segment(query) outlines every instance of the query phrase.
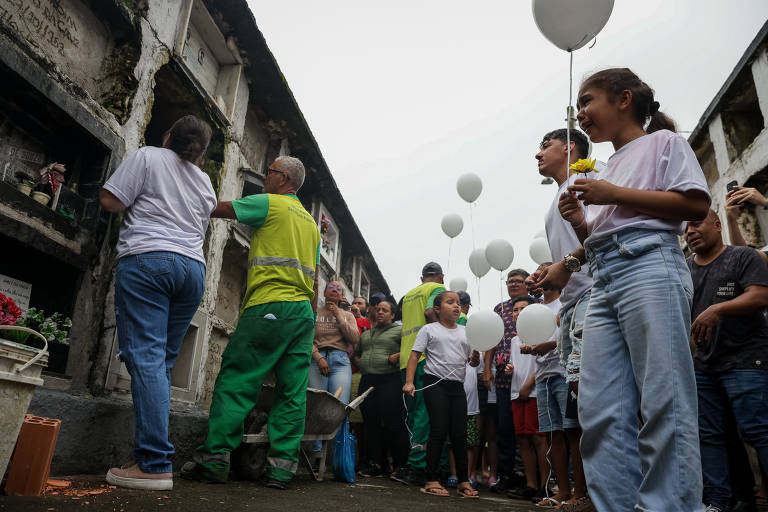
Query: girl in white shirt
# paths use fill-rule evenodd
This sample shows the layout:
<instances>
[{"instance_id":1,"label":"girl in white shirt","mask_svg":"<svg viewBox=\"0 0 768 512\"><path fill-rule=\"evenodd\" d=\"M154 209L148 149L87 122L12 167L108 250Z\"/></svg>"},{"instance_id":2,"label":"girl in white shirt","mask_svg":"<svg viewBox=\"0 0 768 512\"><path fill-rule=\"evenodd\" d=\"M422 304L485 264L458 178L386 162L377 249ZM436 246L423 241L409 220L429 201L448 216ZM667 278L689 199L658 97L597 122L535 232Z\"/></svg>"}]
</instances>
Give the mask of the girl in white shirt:
<instances>
[{"instance_id":1,"label":"girl in white shirt","mask_svg":"<svg viewBox=\"0 0 768 512\"><path fill-rule=\"evenodd\" d=\"M417 365L421 355L425 353L424 398L430 421L430 436L427 444L426 463L426 482L422 492L436 496L448 496L448 492L440 483L438 478L439 462L443 446L449 435L456 464L459 496L477 499L478 493L472 487L469 480L466 440L467 401L464 386L467 361L473 368L479 365L479 353L471 349L467 341L464 326L456 324L461 312L459 297L455 292L446 291L439 294L434 301L434 309L439 321L423 326L419 331L406 367L406 381L402 391L412 397L416 391L413 382Z\"/></svg>"},{"instance_id":2,"label":"girl in white shirt","mask_svg":"<svg viewBox=\"0 0 768 512\"><path fill-rule=\"evenodd\" d=\"M699 451L696 386L689 344L692 283L678 240L684 221L704 219L709 211L710 197L705 177L688 142L674 132L674 123L660 111L652 89L626 67L599 71L583 81L578 96L578 122L594 143L611 141L615 150L599 180L577 179L558 203L562 216L570 222L585 248L572 254L588 265L595 280L584 329L581 380L579 386L579 418L584 431L581 446L589 490L597 510L636 510L700 511L702 507L702 476ZM639 409L643 424L638 433L637 413ZM589 206L586 216L578 200Z\"/></svg>"}]
</instances>

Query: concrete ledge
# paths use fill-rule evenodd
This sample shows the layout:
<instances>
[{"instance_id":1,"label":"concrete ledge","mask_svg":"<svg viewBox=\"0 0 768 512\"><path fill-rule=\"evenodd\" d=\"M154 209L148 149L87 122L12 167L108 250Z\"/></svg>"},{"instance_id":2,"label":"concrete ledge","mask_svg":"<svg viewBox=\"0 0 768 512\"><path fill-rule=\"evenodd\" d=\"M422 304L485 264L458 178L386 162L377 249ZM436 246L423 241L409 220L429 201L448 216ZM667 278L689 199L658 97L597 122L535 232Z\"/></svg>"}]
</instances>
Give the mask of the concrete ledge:
<instances>
[{"instance_id":1,"label":"concrete ledge","mask_svg":"<svg viewBox=\"0 0 768 512\"><path fill-rule=\"evenodd\" d=\"M37 388L28 412L35 415L62 420L61 426L51 467L51 475L96 474L105 473L111 467L125 463L131 457L134 434L134 420L132 403L123 400L85 395L77 395L54 389ZM169 437L176 451L172 461L175 470L179 470L184 461L190 460L195 448L203 441L207 433L208 414L197 411L172 411L170 416Z\"/></svg>"}]
</instances>

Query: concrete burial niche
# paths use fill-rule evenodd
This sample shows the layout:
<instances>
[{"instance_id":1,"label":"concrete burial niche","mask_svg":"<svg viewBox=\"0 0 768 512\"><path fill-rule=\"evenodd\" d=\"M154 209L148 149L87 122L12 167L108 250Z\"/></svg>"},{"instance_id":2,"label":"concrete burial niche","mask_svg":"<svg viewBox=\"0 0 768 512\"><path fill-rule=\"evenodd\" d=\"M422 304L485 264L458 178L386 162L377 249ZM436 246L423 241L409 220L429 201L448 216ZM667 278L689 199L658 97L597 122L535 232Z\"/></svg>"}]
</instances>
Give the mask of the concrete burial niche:
<instances>
[{"instance_id":1,"label":"concrete burial niche","mask_svg":"<svg viewBox=\"0 0 768 512\"><path fill-rule=\"evenodd\" d=\"M173 60L158 70L155 76L154 99L150 116L144 135L146 145L161 147L163 136L177 119L186 115L194 115L208 122L212 129L212 137L203 163L201 167L210 177L214 189L218 192L221 170L223 166L226 128L227 121L213 110L213 106L202 98L195 86L187 77L184 70Z\"/></svg>"}]
</instances>

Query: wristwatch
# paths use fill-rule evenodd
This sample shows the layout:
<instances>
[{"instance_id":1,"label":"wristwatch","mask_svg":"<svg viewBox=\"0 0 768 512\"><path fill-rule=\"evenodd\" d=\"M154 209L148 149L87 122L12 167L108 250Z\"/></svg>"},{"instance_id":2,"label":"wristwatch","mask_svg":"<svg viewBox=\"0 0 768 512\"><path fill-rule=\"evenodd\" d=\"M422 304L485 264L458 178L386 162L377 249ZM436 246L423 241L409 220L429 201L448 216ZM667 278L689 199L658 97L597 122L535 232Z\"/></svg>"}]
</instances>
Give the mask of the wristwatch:
<instances>
[{"instance_id":1,"label":"wristwatch","mask_svg":"<svg viewBox=\"0 0 768 512\"><path fill-rule=\"evenodd\" d=\"M566 270L572 273L581 271L581 263L579 259L571 254L566 254L563 260L565 265Z\"/></svg>"}]
</instances>

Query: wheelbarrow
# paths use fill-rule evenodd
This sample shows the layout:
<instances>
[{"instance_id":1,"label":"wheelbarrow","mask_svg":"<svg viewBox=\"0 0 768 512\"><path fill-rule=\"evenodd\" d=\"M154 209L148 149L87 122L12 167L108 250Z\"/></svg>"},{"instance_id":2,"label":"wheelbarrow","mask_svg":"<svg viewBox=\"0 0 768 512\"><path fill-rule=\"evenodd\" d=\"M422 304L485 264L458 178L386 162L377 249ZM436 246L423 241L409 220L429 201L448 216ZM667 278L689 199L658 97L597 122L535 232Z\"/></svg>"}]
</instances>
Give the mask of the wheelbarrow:
<instances>
[{"instance_id":1,"label":"wheelbarrow","mask_svg":"<svg viewBox=\"0 0 768 512\"><path fill-rule=\"evenodd\" d=\"M301 441L322 441L318 471L313 469L308 456L302 447L301 452L301 457L308 467L316 481L323 480L327 459L330 449L330 441L334 439L344 421L365 399L373 390L372 386L349 404L345 404L335 396L327 391L310 388L307 389L305 430ZM275 389L274 385L263 385L256 408L268 412L274 403ZM266 423L258 434L244 434L242 442L246 444L265 444L269 443Z\"/></svg>"}]
</instances>

